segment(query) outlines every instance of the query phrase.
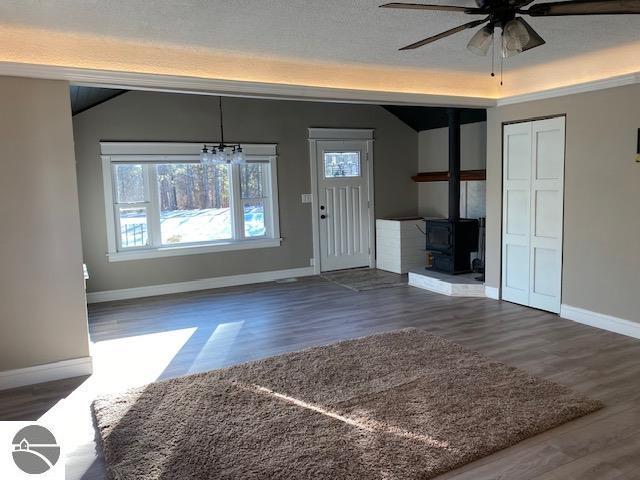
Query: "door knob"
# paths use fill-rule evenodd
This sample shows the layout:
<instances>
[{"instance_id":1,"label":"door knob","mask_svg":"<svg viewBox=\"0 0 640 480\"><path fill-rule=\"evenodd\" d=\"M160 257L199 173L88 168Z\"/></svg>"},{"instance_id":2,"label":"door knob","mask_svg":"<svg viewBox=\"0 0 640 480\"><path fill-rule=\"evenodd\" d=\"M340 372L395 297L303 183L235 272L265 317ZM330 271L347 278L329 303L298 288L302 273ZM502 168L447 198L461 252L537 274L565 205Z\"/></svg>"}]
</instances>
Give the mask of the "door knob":
<instances>
[{"instance_id":1,"label":"door knob","mask_svg":"<svg viewBox=\"0 0 640 480\"><path fill-rule=\"evenodd\" d=\"M325 210L325 206L323 205L321 205L320 208L321 210Z\"/></svg>"},{"instance_id":2,"label":"door knob","mask_svg":"<svg viewBox=\"0 0 640 480\"><path fill-rule=\"evenodd\" d=\"M326 215L322 214L320 217L321 219L325 219L326 217Z\"/></svg>"}]
</instances>

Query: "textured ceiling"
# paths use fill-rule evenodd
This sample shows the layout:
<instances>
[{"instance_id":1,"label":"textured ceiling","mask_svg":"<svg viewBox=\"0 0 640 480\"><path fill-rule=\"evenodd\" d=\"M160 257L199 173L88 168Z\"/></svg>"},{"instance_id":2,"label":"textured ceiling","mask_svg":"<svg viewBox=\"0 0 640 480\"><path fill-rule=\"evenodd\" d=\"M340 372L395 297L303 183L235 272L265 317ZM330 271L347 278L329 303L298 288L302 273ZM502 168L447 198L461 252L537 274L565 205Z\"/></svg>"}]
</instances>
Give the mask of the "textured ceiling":
<instances>
[{"instance_id":1,"label":"textured ceiling","mask_svg":"<svg viewBox=\"0 0 640 480\"><path fill-rule=\"evenodd\" d=\"M479 71L487 71L487 61L463 49L473 32L465 32L414 51L398 53L397 48L468 21L482 17L446 12L397 11L377 8L381 0L328 0L318 1L284 0L3 0L0 4L0 23L118 37L136 40L209 48L228 53L252 54L312 60ZM529 21L547 41L547 45L510 60L512 68L539 63L640 40L640 16L597 17L533 18ZM435 4L474 5L473 0L433 0Z\"/></svg>"},{"instance_id":2,"label":"textured ceiling","mask_svg":"<svg viewBox=\"0 0 640 480\"><path fill-rule=\"evenodd\" d=\"M29 28L58 33L88 35L92 37L114 39L145 45L166 45L199 52L210 51L217 54L240 55L305 62L329 62L348 65L359 65L466 73L488 73L491 60L470 54L464 47L474 31L466 31L417 50L398 52L399 47L479 17L459 13L394 10L377 8L382 0L328 0L318 1L286 0L3 0L0 4L0 28ZM530 23L546 41L546 45L508 60L506 68L510 71L546 64L558 64L567 59L632 44L640 45L640 15L631 16L607 16L546 18L531 18ZM433 0L434 3L469 6L474 4L473 0ZM107 55L104 51L91 53Z\"/></svg>"}]
</instances>

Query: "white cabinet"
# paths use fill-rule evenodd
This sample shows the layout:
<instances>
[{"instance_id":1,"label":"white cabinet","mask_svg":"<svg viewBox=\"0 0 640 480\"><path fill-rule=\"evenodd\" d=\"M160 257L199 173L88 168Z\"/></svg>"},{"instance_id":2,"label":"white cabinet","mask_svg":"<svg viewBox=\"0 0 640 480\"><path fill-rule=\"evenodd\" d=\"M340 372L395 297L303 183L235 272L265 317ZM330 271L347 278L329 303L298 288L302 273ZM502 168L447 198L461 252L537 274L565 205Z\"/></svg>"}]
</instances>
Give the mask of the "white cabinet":
<instances>
[{"instance_id":1,"label":"white cabinet","mask_svg":"<svg viewBox=\"0 0 640 480\"><path fill-rule=\"evenodd\" d=\"M407 273L412 268L426 266L425 236L422 232L424 228L424 222L422 218L412 217L414 218L382 219L376 219L376 265L379 269L401 274Z\"/></svg>"}]
</instances>

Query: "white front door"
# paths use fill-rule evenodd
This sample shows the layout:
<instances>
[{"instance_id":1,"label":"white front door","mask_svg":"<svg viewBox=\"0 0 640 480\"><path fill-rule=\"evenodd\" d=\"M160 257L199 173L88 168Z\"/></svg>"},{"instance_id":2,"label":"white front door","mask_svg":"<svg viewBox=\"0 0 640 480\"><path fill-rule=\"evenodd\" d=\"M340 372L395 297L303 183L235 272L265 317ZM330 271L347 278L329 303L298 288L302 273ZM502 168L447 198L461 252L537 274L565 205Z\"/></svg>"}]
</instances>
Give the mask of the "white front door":
<instances>
[{"instance_id":1,"label":"white front door","mask_svg":"<svg viewBox=\"0 0 640 480\"><path fill-rule=\"evenodd\" d=\"M370 221L370 205L368 151L370 142L357 140L336 141L332 140L318 140L316 144L317 186L318 198L318 224L321 271L328 271L366 266L370 265L371 242Z\"/></svg>"},{"instance_id":2,"label":"white front door","mask_svg":"<svg viewBox=\"0 0 640 480\"><path fill-rule=\"evenodd\" d=\"M565 144L565 117L508 125L504 129L503 218L502 273L502 299L549 311L559 313L561 301L562 251L563 235L563 199Z\"/></svg>"}]
</instances>

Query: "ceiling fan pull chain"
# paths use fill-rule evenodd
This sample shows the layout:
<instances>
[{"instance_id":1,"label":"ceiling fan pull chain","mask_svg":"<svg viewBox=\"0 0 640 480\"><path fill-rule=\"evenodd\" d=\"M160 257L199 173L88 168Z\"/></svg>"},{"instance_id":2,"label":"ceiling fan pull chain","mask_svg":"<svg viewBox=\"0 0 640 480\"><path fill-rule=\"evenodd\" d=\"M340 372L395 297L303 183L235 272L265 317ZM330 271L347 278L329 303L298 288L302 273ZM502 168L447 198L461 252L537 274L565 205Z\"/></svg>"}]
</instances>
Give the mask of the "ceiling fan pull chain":
<instances>
[{"instance_id":1,"label":"ceiling fan pull chain","mask_svg":"<svg viewBox=\"0 0 640 480\"><path fill-rule=\"evenodd\" d=\"M503 86L503 72L504 58L501 54L500 59L501 57L500 68L500 86Z\"/></svg>"},{"instance_id":2,"label":"ceiling fan pull chain","mask_svg":"<svg viewBox=\"0 0 640 480\"><path fill-rule=\"evenodd\" d=\"M492 42L491 61L491 77L495 77L495 35L496 34L492 35Z\"/></svg>"}]
</instances>

